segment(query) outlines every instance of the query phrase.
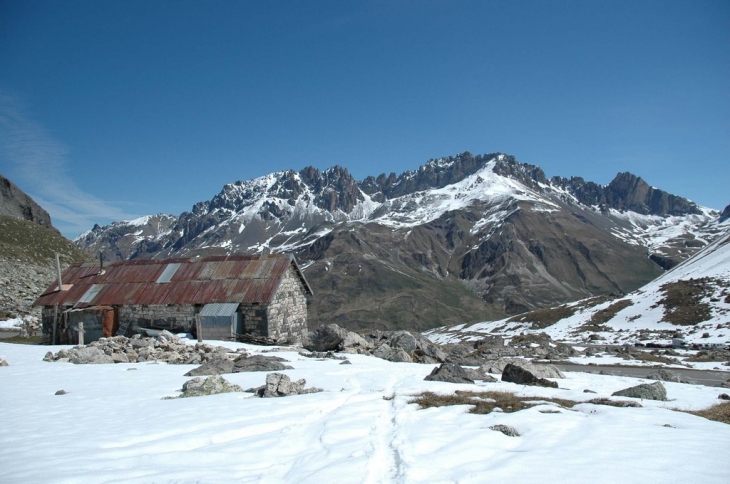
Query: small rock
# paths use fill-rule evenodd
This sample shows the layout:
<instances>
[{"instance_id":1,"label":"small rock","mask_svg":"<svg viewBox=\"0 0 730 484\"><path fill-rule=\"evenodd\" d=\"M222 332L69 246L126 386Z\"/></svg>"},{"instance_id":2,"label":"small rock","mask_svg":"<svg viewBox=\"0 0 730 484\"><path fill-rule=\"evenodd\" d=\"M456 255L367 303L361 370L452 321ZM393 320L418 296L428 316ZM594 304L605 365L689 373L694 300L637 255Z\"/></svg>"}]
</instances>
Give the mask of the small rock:
<instances>
[{"instance_id":1,"label":"small rock","mask_svg":"<svg viewBox=\"0 0 730 484\"><path fill-rule=\"evenodd\" d=\"M501 424L497 424L489 427L491 430L498 431L502 433L507 436L513 437L520 436L517 430L512 427L505 425Z\"/></svg>"},{"instance_id":2,"label":"small rock","mask_svg":"<svg viewBox=\"0 0 730 484\"><path fill-rule=\"evenodd\" d=\"M5 359L0 358L0 367L2 367L9 366L9 365Z\"/></svg>"},{"instance_id":3,"label":"small rock","mask_svg":"<svg viewBox=\"0 0 730 484\"><path fill-rule=\"evenodd\" d=\"M730 395L723 393L718 396L719 399L726 400L730 400Z\"/></svg>"},{"instance_id":4,"label":"small rock","mask_svg":"<svg viewBox=\"0 0 730 484\"><path fill-rule=\"evenodd\" d=\"M595 394L598 393L589 389L585 389L584 388L583 393L590 393Z\"/></svg>"},{"instance_id":5,"label":"small rock","mask_svg":"<svg viewBox=\"0 0 730 484\"><path fill-rule=\"evenodd\" d=\"M62 389L55 392L55 395L64 395L68 393L67 391L66 393L66 391Z\"/></svg>"},{"instance_id":6,"label":"small rock","mask_svg":"<svg viewBox=\"0 0 730 484\"><path fill-rule=\"evenodd\" d=\"M138 368L130 367L132 368L127 368L127 371L136 371L137 369Z\"/></svg>"},{"instance_id":7,"label":"small rock","mask_svg":"<svg viewBox=\"0 0 730 484\"><path fill-rule=\"evenodd\" d=\"M340 365L350 365L352 364L350 360L345 360L341 362Z\"/></svg>"}]
</instances>

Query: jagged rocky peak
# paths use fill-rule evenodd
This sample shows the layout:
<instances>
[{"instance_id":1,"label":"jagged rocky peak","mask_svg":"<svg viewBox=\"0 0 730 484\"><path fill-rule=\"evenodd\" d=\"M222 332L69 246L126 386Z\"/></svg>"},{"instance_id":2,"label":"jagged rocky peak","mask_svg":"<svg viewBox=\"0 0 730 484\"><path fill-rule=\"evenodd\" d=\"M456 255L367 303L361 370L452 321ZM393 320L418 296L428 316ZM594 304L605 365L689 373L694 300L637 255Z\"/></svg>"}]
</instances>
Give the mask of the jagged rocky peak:
<instances>
[{"instance_id":1,"label":"jagged rocky peak","mask_svg":"<svg viewBox=\"0 0 730 484\"><path fill-rule=\"evenodd\" d=\"M404 172L397 178L393 172L387 176L383 173L377 177L368 177L359 185L363 192L371 196L373 200L381 202L385 200L394 198L425 190L444 187L458 182L482 169L491 161L497 159L505 162L514 161L513 157L499 153L480 155L472 155L469 151L454 156L444 157L430 160L416 170Z\"/></svg>"},{"instance_id":2,"label":"jagged rocky peak","mask_svg":"<svg viewBox=\"0 0 730 484\"><path fill-rule=\"evenodd\" d=\"M505 155L499 155L497 157L494 169L494 173L517 180L526 186L534 189L538 188L538 184L548 185L549 182L544 172L540 167L530 164L517 162L513 156Z\"/></svg>"},{"instance_id":3,"label":"jagged rocky peak","mask_svg":"<svg viewBox=\"0 0 730 484\"><path fill-rule=\"evenodd\" d=\"M606 200L609 206L621 210L630 210L642 214L665 215L675 215L698 214L702 213L696 204L682 197L676 196L650 186L642 179L628 172L618 174L606 188Z\"/></svg>"},{"instance_id":4,"label":"jagged rocky peak","mask_svg":"<svg viewBox=\"0 0 730 484\"><path fill-rule=\"evenodd\" d=\"M628 172L617 173L615 178L607 185L603 186L592 182L588 182L580 177L565 178L556 176L550 179L552 185L568 191L582 204L590 206L598 206L604 209L611 208L621 211L632 211L640 214L665 216L670 215L681 215L702 214L701 209L693 202L682 197L670 194L662 190L652 187L641 178Z\"/></svg>"},{"instance_id":5,"label":"jagged rocky peak","mask_svg":"<svg viewBox=\"0 0 730 484\"><path fill-rule=\"evenodd\" d=\"M301 178L310 188L317 198L316 202L317 206L329 212L341 211L348 214L352 212L357 203L365 200L358 184L346 168L337 165L322 172L311 166L305 168L299 172Z\"/></svg>"}]
</instances>

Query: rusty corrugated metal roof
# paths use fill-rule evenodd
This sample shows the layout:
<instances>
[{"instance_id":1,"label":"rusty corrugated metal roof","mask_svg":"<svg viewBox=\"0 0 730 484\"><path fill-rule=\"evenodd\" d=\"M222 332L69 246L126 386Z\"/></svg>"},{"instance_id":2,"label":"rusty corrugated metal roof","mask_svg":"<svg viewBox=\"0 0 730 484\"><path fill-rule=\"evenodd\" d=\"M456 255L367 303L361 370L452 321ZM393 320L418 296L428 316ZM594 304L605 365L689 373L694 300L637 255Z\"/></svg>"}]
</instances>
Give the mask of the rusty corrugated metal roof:
<instances>
[{"instance_id":1,"label":"rusty corrugated metal roof","mask_svg":"<svg viewBox=\"0 0 730 484\"><path fill-rule=\"evenodd\" d=\"M307 293L313 294L293 256L275 254L263 256L216 256L190 259L140 260L115 262L104 267L103 273L99 273L99 267L93 263L85 263L69 267L62 275L63 287L60 292L55 282L34 302L35 306L50 306L56 304L78 308L106 305L161 305L227 303L269 303L287 270L291 265L302 282Z\"/></svg>"}]
</instances>

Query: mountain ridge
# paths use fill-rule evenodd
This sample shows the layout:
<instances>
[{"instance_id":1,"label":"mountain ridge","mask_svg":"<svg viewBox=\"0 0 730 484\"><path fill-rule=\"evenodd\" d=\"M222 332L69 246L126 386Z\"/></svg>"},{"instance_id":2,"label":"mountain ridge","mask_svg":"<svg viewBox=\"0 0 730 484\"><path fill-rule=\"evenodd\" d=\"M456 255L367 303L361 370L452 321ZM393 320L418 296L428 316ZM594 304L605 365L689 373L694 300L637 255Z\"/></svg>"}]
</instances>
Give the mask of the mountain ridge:
<instances>
[{"instance_id":1,"label":"mountain ridge","mask_svg":"<svg viewBox=\"0 0 730 484\"><path fill-rule=\"evenodd\" d=\"M299 258L322 301L311 305L320 322L337 322L353 328L393 327L423 328L424 310L416 310L418 294L439 303L439 296L425 290L424 276L437 285L459 284L478 296L484 305L468 303L458 317L477 321L485 315L513 314L555 303L611 292L628 292L660 274L659 262L668 267L682 261L717 236L714 224L719 213L655 188L630 173L619 174L611 183L603 186L577 178L546 177L542 169L501 153L474 155L468 152L431 160L414 170L368 177L359 182L341 165L321 171L313 167L277 172L251 180L228 183L210 200L199 202L178 217L161 214L92 229L75 240L78 246L90 251L106 250L112 258L157 258L210 254L292 252ZM371 309L335 293L364 289L349 279L392 278L407 297L386 311ZM394 289L374 284L367 286L364 295L375 301L399 301L390 295ZM432 317L427 326L439 324ZM443 310L438 317L449 318Z\"/></svg>"}]
</instances>

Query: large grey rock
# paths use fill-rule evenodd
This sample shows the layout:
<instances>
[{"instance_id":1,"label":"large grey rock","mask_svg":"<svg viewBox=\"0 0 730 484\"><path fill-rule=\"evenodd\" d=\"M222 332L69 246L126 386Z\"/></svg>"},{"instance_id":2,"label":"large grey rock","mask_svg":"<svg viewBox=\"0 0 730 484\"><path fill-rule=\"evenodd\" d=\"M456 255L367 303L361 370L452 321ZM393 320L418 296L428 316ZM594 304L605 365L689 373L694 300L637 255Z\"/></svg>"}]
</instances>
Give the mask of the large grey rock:
<instances>
[{"instance_id":1,"label":"large grey rock","mask_svg":"<svg viewBox=\"0 0 730 484\"><path fill-rule=\"evenodd\" d=\"M414 353L418 347L417 344L416 337L408 331L395 331L389 339L389 344L392 348L397 349L401 349L410 355Z\"/></svg>"},{"instance_id":2,"label":"large grey rock","mask_svg":"<svg viewBox=\"0 0 730 484\"><path fill-rule=\"evenodd\" d=\"M244 372L267 371L279 371L287 369L294 369L291 366L283 364L284 359L279 357L259 355L254 355L249 357L245 356L238 357L233 363L233 373Z\"/></svg>"},{"instance_id":3,"label":"large grey rock","mask_svg":"<svg viewBox=\"0 0 730 484\"><path fill-rule=\"evenodd\" d=\"M287 375L279 373L272 373L267 375L266 380L266 384L262 387L256 389L256 394L261 397L265 398L280 397L320 392L323 390L313 387L305 390L306 380L302 379L292 382Z\"/></svg>"},{"instance_id":4,"label":"large grey rock","mask_svg":"<svg viewBox=\"0 0 730 484\"><path fill-rule=\"evenodd\" d=\"M86 347L72 348L69 352L69 359L71 363L80 364L99 364L114 363L112 357L106 354L97 347L89 346L84 346Z\"/></svg>"},{"instance_id":5,"label":"large grey rock","mask_svg":"<svg viewBox=\"0 0 730 484\"><path fill-rule=\"evenodd\" d=\"M383 359L388 360L393 353L393 350L388 343L383 343L376 348L373 352L373 356Z\"/></svg>"},{"instance_id":6,"label":"large grey rock","mask_svg":"<svg viewBox=\"0 0 730 484\"><path fill-rule=\"evenodd\" d=\"M554 365L548 364L535 364L527 360L520 358L513 358L507 357L489 361L480 367L480 371L487 373L502 373L508 364L516 365L528 371L538 378L554 378L561 379L566 377Z\"/></svg>"},{"instance_id":7,"label":"large grey rock","mask_svg":"<svg viewBox=\"0 0 730 484\"><path fill-rule=\"evenodd\" d=\"M215 375L220 374L233 373L234 361L226 357L224 358L220 358L212 359L204 363L200 366L186 373L185 376L194 376Z\"/></svg>"},{"instance_id":8,"label":"large grey rock","mask_svg":"<svg viewBox=\"0 0 730 484\"><path fill-rule=\"evenodd\" d=\"M183 386L183 392L180 396L180 398L209 395L233 392L243 392L242 388L238 385L232 384L227 381L219 375L215 375L204 379L197 377L184 383Z\"/></svg>"},{"instance_id":9,"label":"large grey rock","mask_svg":"<svg viewBox=\"0 0 730 484\"><path fill-rule=\"evenodd\" d=\"M613 393L612 396L619 396L644 399L649 400L654 400L665 401L667 397L666 389L660 381L650 384L642 384L624 389Z\"/></svg>"},{"instance_id":10,"label":"large grey rock","mask_svg":"<svg viewBox=\"0 0 730 484\"><path fill-rule=\"evenodd\" d=\"M323 325L308 333L304 348L311 351L334 351L340 349L340 345L348 336L348 331L335 324Z\"/></svg>"},{"instance_id":11,"label":"large grey rock","mask_svg":"<svg viewBox=\"0 0 730 484\"><path fill-rule=\"evenodd\" d=\"M409 353L407 353L404 349L400 348L395 348L387 359L387 360L393 362L411 362L413 361Z\"/></svg>"},{"instance_id":12,"label":"large grey rock","mask_svg":"<svg viewBox=\"0 0 730 484\"><path fill-rule=\"evenodd\" d=\"M469 377L469 373L465 369L458 365L453 363L444 363L439 366L434 368L430 374L423 379L427 381L437 381L453 383L474 383L473 379Z\"/></svg>"},{"instance_id":13,"label":"large grey rock","mask_svg":"<svg viewBox=\"0 0 730 484\"><path fill-rule=\"evenodd\" d=\"M557 388L558 388L558 383L538 377L529 371L517 365L509 363L505 367L502 373L501 381L505 381L519 384Z\"/></svg>"}]
</instances>

